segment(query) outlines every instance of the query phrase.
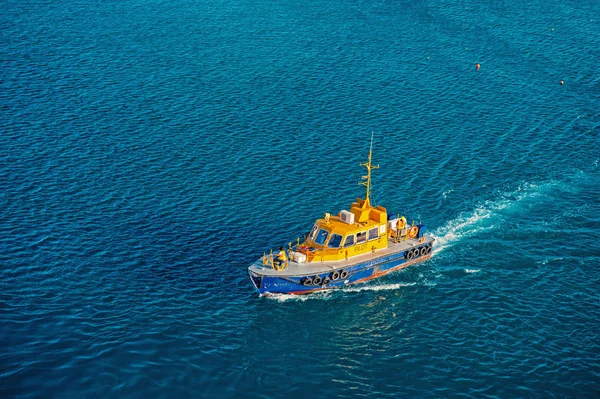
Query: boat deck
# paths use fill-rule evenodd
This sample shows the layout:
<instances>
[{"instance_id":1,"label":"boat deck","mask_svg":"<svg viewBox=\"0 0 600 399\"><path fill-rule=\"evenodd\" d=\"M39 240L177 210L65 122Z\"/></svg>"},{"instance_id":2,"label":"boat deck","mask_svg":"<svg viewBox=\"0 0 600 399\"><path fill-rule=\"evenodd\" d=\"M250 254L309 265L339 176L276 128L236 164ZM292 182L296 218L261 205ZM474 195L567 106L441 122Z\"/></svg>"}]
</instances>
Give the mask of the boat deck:
<instances>
[{"instance_id":1,"label":"boat deck","mask_svg":"<svg viewBox=\"0 0 600 399\"><path fill-rule=\"evenodd\" d=\"M260 258L250 266L249 270L254 272L260 275L285 277L286 276L294 276L316 274L327 272L337 269L341 269L372 260L387 256L404 251L413 247L432 243L434 238L424 234L424 242L420 243L418 239L408 239L395 244L391 239L387 248L361 255L356 256L346 260L331 262L322 262L300 263L290 261L286 269L278 271L268 266L264 266Z\"/></svg>"}]
</instances>

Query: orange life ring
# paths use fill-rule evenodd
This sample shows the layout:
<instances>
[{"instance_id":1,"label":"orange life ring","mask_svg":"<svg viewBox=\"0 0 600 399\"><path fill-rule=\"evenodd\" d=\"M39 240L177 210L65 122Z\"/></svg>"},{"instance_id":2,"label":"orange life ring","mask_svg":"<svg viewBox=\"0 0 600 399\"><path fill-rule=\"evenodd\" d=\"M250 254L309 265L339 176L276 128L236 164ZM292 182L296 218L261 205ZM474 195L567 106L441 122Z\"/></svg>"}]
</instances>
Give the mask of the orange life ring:
<instances>
[{"instance_id":1,"label":"orange life ring","mask_svg":"<svg viewBox=\"0 0 600 399\"><path fill-rule=\"evenodd\" d=\"M415 238L418 234L419 228L416 226L412 226L408 233L408 237L411 238Z\"/></svg>"}]
</instances>

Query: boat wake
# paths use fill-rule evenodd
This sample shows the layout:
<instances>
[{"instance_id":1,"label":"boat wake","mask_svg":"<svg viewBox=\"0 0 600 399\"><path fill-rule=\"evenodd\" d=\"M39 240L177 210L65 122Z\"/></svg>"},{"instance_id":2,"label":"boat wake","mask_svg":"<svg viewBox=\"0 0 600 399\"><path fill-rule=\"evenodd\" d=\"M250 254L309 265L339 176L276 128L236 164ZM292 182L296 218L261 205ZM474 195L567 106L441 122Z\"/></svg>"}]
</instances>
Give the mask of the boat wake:
<instances>
[{"instance_id":1,"label":"boat wake","mask_svg":"<svg viewBox=\"0 0 600 399\"><path fill-rule=\"evenodd\" d=\"M512 219L511 215L521 207L523 203L546 193L552 189L558 183L553 181L548 183L538 184L523 183L518 186L515 191L502 193L498 199L494 200L488 200L479 205L472 212L464 212L458 215L455 219L451 220L444 225L438 228L433 230L431 234L436 240L433 250L433 254L437 254L465 238L498 228L508 221Z\"/></svg>"},{"instance_id":2,"label":"boat wake","mask_svg":"<svg viewBox=\"0 0 600 399\"><path fill-rule=\"evenodd\" d=\"M464 238L469 237L481 232L493 229L497 222L493 209L483 206L476 208L472 213L464 213L460 215L455 219L448 222L443 226L433 231L431 234L436 240L433 249L434 255L449 247Z\"/></svg>"}]
</instances>

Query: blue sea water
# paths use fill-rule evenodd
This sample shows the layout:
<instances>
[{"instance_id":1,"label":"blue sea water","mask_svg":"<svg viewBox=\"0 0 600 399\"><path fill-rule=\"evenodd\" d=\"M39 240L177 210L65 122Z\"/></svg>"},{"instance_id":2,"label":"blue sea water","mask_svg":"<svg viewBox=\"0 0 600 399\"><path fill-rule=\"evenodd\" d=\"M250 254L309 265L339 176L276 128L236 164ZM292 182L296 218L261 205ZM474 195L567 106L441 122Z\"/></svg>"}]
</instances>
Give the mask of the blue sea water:
<instances>
[{"instance_id":1,"label":"blue sea water","mask_svg":"<svg viewBox=\"0 0 600 399\"><path fill-rule=\"evenodd\" d=\"M32 2L4 0L0 12L0 398L307 398L488 397L591 398L600 396L600 3L592 0L386 1L130 0ZM323 212L338 212L362 194L359 163L366 161L371 131L374 135L373 201L427 224L438 243L431 260L361 285L316 295L259 298L247 276L247 266L264 252L301 236Z\"/></svg>"}]
</instances>

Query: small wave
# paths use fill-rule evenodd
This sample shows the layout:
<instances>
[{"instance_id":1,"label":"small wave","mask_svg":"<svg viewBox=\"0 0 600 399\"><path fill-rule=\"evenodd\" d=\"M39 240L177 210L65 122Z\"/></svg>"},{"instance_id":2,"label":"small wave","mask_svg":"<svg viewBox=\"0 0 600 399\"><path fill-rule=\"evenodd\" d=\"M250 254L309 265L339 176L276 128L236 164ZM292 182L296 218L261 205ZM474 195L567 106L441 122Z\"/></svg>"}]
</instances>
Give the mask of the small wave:
<instances>
[{"instance_id":1,"label":"small wave","mask_svg":"<svg viewBox=\"0 0 600 399\"><path fill-rule=\"evenodd\" d=\"M546 258L542 260L538 261L536 261L536 264L542 265L546 265L547 264L550 262L552 262L564 260L564 258L562 257L554 257L550 258Z\"/></svg>"},{"instance_id":2,"label":"small wave","mask_svg":"<svg viewBox=\"0 0 600 399\"><path fill-rule=\"evenodd\" d=\"M473 273L477 273L480 272L480 269L464 269L465 272L469 274Z\"/></svg>"}]
</instances>

